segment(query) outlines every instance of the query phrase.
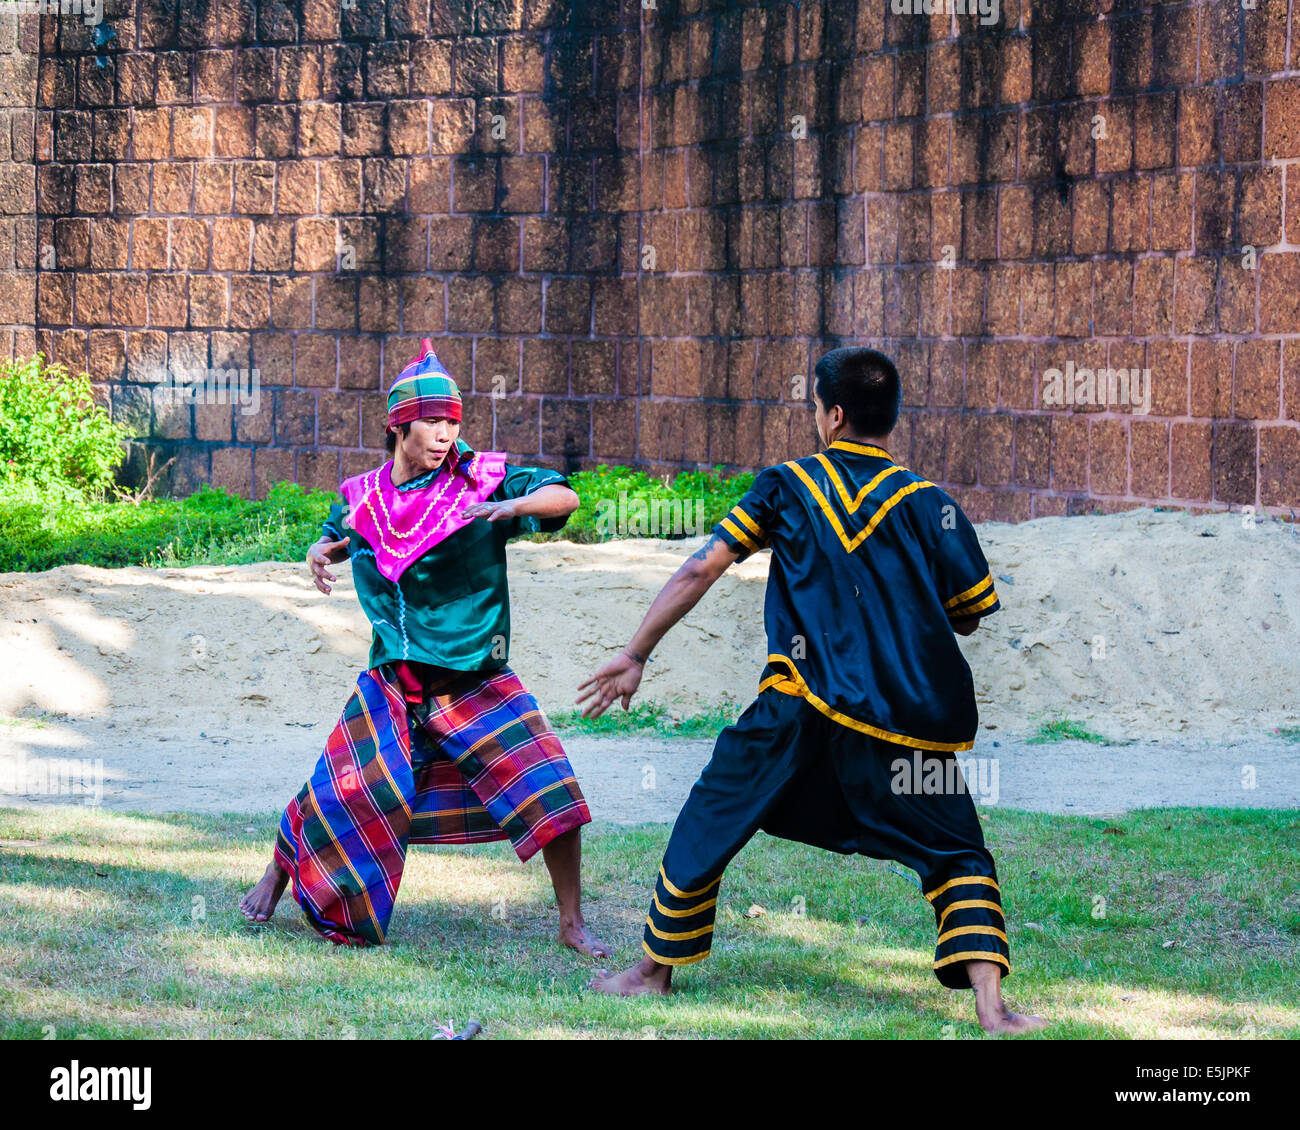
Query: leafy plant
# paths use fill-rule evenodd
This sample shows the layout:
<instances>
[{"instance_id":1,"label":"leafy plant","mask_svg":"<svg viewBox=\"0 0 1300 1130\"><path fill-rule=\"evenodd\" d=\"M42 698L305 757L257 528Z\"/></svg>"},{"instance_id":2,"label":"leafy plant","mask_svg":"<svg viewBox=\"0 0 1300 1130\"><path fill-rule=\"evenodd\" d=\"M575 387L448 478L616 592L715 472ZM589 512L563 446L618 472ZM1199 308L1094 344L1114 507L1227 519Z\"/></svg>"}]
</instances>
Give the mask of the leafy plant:
<instances>
[{"instance_id":1,"label":"leafy plant","mask_svg":"<svg viewBox=\"0 0 1300 1130\"><path fill-rule=\"evenodd\" d=\"M40 353L26 360L0 360L0 465L5 483L27 482L54 496L102 497L112 485L114 474L124 457L125 429L114 423L105 409L95 401L88 375L74 375L62 364L47 365Z\"/></svg>"},{"instance_id":2,"label":"leafy plant","mask_svg":"<svg viewBox=\"0 0 1300 1130\"><path fill-rule=\"evenodd\" d=\"M317 537L333 496L327 492L308 492L292 482L274 485L264 500L252 501L206 486L185 499L144 500L136 504L46 494L31 484L14 482L0 488L0 571L33 571L74 563L110 567L138 565L171 567L198 564L239 564L265 560L298 560Z\"/></svg>"},{"instance_id":3,"label":"leafy plant","mask_svg":"<svg viewBox=\"0 0 1300 1130\"><path fill-rule=\"evenodd\" d=\"M562 533L536 536L535 540L569 540L582 543L606 541L629 534L617 528L611 517L623 505L681 502L690 504L693 523L697 530L707 530L719 521L752 485L754 475L749 473L726 475L720 465L711 470L679 472L672 480L653 478L643 471L623 466L601 465L592 470L569 475L570 484L581 500L580 508L572 514ZM664 531L649 536L682 537L690 534Z\"/></svg>"}]
</instances>

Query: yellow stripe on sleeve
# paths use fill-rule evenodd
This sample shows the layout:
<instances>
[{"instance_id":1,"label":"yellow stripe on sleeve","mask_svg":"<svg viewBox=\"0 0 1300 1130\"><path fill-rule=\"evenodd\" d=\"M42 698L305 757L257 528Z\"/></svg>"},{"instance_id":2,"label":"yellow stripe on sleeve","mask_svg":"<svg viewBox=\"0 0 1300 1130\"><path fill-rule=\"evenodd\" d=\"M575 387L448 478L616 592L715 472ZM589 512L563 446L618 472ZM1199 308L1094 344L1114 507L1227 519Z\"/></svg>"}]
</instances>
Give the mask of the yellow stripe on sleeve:
<instances>
[{"instance_id":1,"label":"yellow stripe on sleeve","mask_svg":"<svg viewBox=\"0 0 1300 1130\"><path fill-rule=\"evenodd\" d=\"M764 532L760 526L737 504L731 511L731 515L742 521L755 536L761 538Z\"/></svg>"},{"instance_id":2,"label":"yellow stripe on sleeve","mask_svg":"<svg viewBox=\"0 0 1300 1130\"><path fill-rule=\"evenodd\" d=\"M952 608L971 600L984 589L992 584L991 575L987 575L975 585L944 602L944 608Z\"/></svg>"},{"instance_id":3,"label":"yellow stripe on sleeve","mask_svg":"<svg viewBox=\"0 0 1300 1130\"><path fill-rule=\"evenodd\" d=\"M953 609L948 612L949 617L953 619L959 619L974 615L998 602L998 595L995 590L985 598L972 605Z\"/></svg>"},{"instance_id":4,"label":"yellow stripe on sleeve","mask_svg":"<svg viewBox=\"0 0 1300 1130\"><path fill-rule=\"evenodd\" d=\"M719 525L749 550L756 551L759 547L750 536L729 518L723 518Z\"/></svg>"}]
</instances>

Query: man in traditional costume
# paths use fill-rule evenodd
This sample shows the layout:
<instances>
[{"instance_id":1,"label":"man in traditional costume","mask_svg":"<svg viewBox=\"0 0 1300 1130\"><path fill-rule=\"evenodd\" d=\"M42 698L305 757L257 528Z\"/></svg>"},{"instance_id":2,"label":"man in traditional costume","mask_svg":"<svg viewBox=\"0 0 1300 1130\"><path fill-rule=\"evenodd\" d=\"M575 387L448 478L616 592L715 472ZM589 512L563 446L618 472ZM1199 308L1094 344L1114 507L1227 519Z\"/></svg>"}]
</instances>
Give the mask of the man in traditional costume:
<instances>
[{"instance_id":1,"label":"man in traditional costume","mask_svg":"<svg viewBox=\"0 0 1300 1130\"><path fill-rule=\"evenodd\" d=\"M510 629L505 542L521 533L559 530L580 501L557 471L509 465L503 452L475 451L458 437L462 412L459 390L426 339L422 354L405 369L388 393L388 463L341 484L341 493L307 559L319 590L331 592L329 565L350 558L357 595L374 631L369 660L308 782L284 810L271 862L262 878L240 903L246 918L267 921L289 880L311 926L336 944L372 945L384 942L410 843L461 844L508 839L522 861L541 850L559 902L559 940L584 954L600 956L608 952L584 925L580 896L580 826L590 821L589 810L564 750L534 698L507 665Z\"/></svg>"},{"instance_id":2,"label":"man in traditional costume","mask_svg":"<svg viewBox=\"0 0 1300 1130\"><path fill-rule=\"evenodd\" d=\"M723 730L671 833L646 918L641 962L619 974L597 976L591 988L618 995L669 991L673 967L701 961L710 951L723 871L757 830L835 851L896 860L918 872L938 930L933 972L946 988L975 988L978 1021L990 1032L1019 1033L1043 1026L1043 1018L1013 1014L1003 1003L999 982L1011 969L995 863L984 844L979 818L953 755L972 746L978 720L972 678L953 633L968 635L1001 605L971 522L946 492L895 462L883 445L898 419L902 384L890 359L870 349L831 350L816 366L816 423L825 451L761 471L750 490L661 591L625 650L578 688L586 716L597 716L618 698L627 709L651 651L732 563L763 547L772 551L764 612L769 653L757 698L734 725ZM915 750L943 772L912 783ZM935 779L962 783L955 790L930 789Z\"/></svg>"}]
</instances>

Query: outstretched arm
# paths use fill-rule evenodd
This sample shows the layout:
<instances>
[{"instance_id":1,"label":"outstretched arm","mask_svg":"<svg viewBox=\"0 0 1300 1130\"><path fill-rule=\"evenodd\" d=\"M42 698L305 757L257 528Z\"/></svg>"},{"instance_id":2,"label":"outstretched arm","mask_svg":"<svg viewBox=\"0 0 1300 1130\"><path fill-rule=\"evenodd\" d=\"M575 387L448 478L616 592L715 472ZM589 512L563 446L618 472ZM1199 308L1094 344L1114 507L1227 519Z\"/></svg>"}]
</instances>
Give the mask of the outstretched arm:
<instances>
[{"instance_id":1,"label":"outstretched arm","mask_svg":"<svg viewBox=\"0 0 1300 1130\"><path fill-rule=\"evenodd\" d=\"M741 556L714 533L703 546L686 560L655 598L641 624L623 652L579 686L576 704L584 707L582 717L598 717L618 698L626 710L639 685L645 663L654 648L668 631L689 612L718 578Z\"/></svg>"},{"instance_id":2,"label":"outstretched arm","mask_svg":"<svg viewBox=\"0 0 1300 1130\"><path fill-rule=\"evenodd\" d=\"M570 488L557 482L541 487L523 496L494 502L487 501L471 506L462 512L462 517L468 519L483 518L490 522L530 516L542 519L567 517L580 506L579 496Z\"/></svg>"}]
</instances>

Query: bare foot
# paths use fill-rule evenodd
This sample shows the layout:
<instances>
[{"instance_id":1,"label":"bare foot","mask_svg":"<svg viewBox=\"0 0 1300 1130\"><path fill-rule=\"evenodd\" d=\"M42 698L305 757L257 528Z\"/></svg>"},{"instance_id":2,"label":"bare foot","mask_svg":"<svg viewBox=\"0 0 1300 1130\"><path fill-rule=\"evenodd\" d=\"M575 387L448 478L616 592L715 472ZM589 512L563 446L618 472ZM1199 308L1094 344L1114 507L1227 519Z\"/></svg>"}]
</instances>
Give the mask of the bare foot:
<instances>
[{"instance_id":1,"label":"bare foot","mask_svg":"<svg viewBox=\"0 0 1300 1130\"><path fill-rule=\"evenodd\" d=\"M1002 1004L1001 1010L987 1015L980 1007L977 999L977 1017L982 1028L986 1033L1001 1035L1020 1035L1046 1028L1049 1022L1040 1015L1013 1013Z\"/></svg>"},{"instance_id":2,"label":"bare foot","mask_svg":"<svg viewBox=\"0 0 1300 1130\"><path fill-rule=\"evenodd\" d=\"M239 905L239 909L250 921L259 922L267 921L272 915L289 879L289 875L273 860L268 866L261 880L244 896Z\"/></svg>"},{"instance_id":3,"label":"bare foot","mask_svg":"<svg viewBox=\"0 0 1300 1130\"><path fill-rule=\"evenodd\" d=\"M1008 1009L1002 998L1000 987L1002 973L1000 967L989 961L969 961L966 967L975 992L977 1019L985 1033L1000 1035L1021 1035L1048 1027L1048 1021L1041 1016L1017 1014Z\"/></svg>"},{"instance_id":4,"label":"bare foot","mask_svg":"<svg viewBox=\"0 0 1300 1130\"><path fill-rule=\"evenodd\" d=\"M618 996L631 996L651 994L667 995L671 989L671 966L658 963L646 956L636 965L618 974L610 974L602 969L589 983L589 988L595 991Z\"/></svg>"},{"instance_id":5,"label":"bare foot","mask_svg":"<svg viewBox=\"0 0 1300 1130\"><path fill-rule=\"evenodd\" d=\"M609 956L610 952L609 948L594 935L583 921L561 923L559 939L562 944L586 956L597 957Z\"/></svg>"}]
</instances>

